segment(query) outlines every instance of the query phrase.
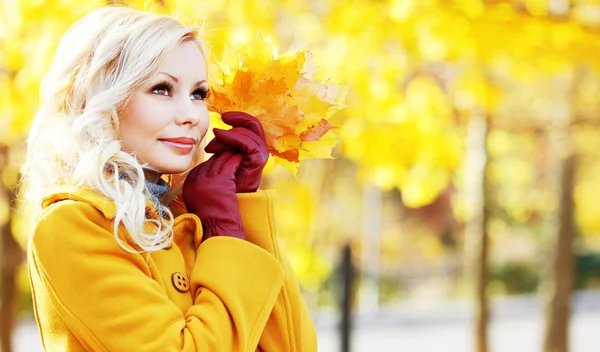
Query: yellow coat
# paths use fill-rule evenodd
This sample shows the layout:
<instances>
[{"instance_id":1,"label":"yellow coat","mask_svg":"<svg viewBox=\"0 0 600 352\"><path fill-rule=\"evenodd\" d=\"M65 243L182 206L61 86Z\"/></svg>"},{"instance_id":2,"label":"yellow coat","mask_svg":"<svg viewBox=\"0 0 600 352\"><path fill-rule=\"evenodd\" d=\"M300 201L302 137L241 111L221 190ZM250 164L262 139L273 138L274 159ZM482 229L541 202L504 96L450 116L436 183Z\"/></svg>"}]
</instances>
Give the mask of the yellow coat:
<instances>
[{"instance_id":1,"label":"yellow coat","mask_svg":"<svg viewBox=\"0 0 600 352\"><path fill-rule=\"evenodd\" d=\"M38 218L28 246L29 268L35 315L45 350L54 352L95 351L153 351L220 351L311 352L317 350L316 332L300 293L295 276L276 243L276 230L273 219L273 195L268 190L238 195L240 211L247 241L225 237L213 237L201 243L202 229L198 217L192 214L181 214L174 220L175 241L171 248L147 254L129 253L119 246L113 234L116 207L110 200L88 190L57 192L44 199L42 212ZM126 230L121 225L120 235Z\"/></svg>"}]
</instances>

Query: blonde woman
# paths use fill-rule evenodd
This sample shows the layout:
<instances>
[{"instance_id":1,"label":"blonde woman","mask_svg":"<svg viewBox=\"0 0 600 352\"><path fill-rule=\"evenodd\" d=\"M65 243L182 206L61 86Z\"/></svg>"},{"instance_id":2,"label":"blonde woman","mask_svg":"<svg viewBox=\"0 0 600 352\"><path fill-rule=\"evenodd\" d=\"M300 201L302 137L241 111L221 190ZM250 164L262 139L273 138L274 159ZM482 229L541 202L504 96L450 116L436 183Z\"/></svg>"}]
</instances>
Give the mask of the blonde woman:
<instances>
[{"instance_id":1,"label":"blonde woman","mask_svg":"<svg viewBox=\"0 0 600 352\"><path fill-rule=\"evenodd\" d=\"M206 149L213 156L197 166L194 161L210 124L205 99L209 93L206 59L197 31L169 17L121 7L107 7L90 12L70 28L59 45L52 68L42 83L42 103L29 134L27 160L23 170L25 200L39 206L28 247L29 267L35 314L44 348L51 351L316 351L316 334L293 273L276 244L272 194L257 189L267 156L262 128L254 117L238 112L225 113L222 118L234 128L226 131L218 130ZM169 176L187 173L181 198L186 207L165 203Z\"/></svg>"}]
</instances>

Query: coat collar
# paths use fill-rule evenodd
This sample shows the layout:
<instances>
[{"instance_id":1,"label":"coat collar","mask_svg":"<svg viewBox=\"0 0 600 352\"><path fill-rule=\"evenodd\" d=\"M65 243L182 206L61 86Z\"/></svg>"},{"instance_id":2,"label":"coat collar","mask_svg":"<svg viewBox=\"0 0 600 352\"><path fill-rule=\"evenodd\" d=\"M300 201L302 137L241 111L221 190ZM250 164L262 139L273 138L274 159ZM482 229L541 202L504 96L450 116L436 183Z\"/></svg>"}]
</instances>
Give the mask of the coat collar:
<instances>
[{"instance_id":1,"label":"coat collar","mask_svg":"<svg viewBox=\"0 0 600 352\"><path fill-rule=\"evenodd\" d=\"M73 200L87 203L91 205L103 214L109 220L114 220L117 213L117 208L115 202L109 198L100 194L93 190L84 187L66 186L60 186L51 190L42 200L42 210L55 203L65 200ZM198 217L192 214L187 214L177 202L173 202L172 211L175 218L173 226L175 237L175 241L179 246L187 235L191 235L195 244L199 244L203 236L202 226ZM155 204L147 198L146 205L147 216L151 218L157 219L158 215Z\"/></svg>"},{"instance_id":2,"label":"coat collar","mask_svg":"<svg viewBox=\"0 0 600 352\"><path fill-rule=\"evenodd\" d=\"M44 209L57 202L65 200L72 200L84 202L91 205L102 213L107 219L112 220L114 219L117 213L117 206L113 200L90 189L82 187L64 186L60 186L50 190L44 198L43 196L41 207ZM153 214L156 213L156 207L151 200L147 199L146 202L146 209Z\"/></svg>"}]
</instances>

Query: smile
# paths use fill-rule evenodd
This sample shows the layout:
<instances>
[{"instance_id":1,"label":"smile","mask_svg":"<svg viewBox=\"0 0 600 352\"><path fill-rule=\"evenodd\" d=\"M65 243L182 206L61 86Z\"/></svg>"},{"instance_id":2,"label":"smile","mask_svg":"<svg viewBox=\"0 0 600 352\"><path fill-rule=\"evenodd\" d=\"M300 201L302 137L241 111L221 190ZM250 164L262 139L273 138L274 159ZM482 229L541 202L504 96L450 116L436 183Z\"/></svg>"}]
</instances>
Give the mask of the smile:
<instances>
[{"instance_id":1,"label":"smile","mask_svg":"<svg viewBox=\"0 0 600 352\"><path fill-rule=\"evenodd\" d=\"M180 138L176 139L164 139L158 140L161 142L177 152L186 154L192 151L193 150L196 143L194 139L188 139L190 138L182 139L184 138Z\"/></svg>"}]
</instances>

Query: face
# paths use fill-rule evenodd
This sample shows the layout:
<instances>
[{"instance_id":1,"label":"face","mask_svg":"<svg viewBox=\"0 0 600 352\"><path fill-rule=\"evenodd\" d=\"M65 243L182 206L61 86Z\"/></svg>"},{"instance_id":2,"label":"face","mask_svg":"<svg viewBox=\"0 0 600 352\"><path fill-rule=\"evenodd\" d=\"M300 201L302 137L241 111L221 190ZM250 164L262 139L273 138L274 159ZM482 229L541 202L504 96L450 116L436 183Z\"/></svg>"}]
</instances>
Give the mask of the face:
<instances>
[{"instance_id":1,"label":"face","mask_svg":"<svg viewBox=\"0 0 600 352\"><path fill-rule=\"evenodd\" d=\"M205 60L196 43L192 41L185 41L166 55L165 59L155 75L150 78L147 84L140 87L120 111L120 136L124 150L133 154L139 162L148 164L159 171L147 173L148 178L155 181L161 174L182 173L190 167L200 142L207 132L209 124L209 117L205 99L209 92Z\"/></svg>"}]
</instances>

